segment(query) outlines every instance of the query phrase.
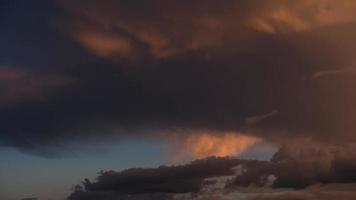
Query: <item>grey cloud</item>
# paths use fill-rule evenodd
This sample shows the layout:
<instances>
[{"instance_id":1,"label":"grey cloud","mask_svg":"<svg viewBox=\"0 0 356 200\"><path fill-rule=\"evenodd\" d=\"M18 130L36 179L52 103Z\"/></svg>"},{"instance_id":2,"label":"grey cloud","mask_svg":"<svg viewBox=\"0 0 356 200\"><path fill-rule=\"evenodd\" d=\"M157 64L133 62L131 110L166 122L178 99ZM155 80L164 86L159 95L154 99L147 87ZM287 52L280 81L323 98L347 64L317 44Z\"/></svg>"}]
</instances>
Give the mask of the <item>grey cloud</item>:
<instances>
[{"instance_id":1,"label":"grey cloud","mask_svg":"<svg viewBox=\"0 0 356 200\"><path fill-rule=\"evenodd\" d=\"M353 154L354 146L344 147L329 147L319 146L299 148L294 148L296 144L291 144L290 146L281 148L274 156L271 161L262 161L244 160L233 158L209 158L198 160L186 165L154 168L146 169L142 168L130 169L119 172L109 171L101 173L93 183L86 179L83 183L85 188L72 192L70 200L100 198L136 198L140 199L145 195L148 199L152 195L159 195L164 199L222 199L232 199L236 198L247 199L284 199L288 197L298 199L316 199L344 197L351 197L355 194L352 189L356 181L356 167ZM218 181L224 180L225 184ZM222 188L220 184L226 185Z\"/></svg>"}]
</instances>

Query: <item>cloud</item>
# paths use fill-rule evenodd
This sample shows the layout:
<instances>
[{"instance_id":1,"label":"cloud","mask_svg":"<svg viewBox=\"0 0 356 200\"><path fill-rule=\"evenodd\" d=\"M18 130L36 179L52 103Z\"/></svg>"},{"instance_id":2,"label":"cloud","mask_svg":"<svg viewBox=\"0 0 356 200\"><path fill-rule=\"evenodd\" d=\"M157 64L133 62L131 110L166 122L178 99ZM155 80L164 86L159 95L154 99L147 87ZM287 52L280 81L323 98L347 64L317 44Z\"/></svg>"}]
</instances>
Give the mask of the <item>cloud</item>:
<instances>
[{"instance_id":1,"label":"cloud","mask_svg":"<svg viewBox=\"0 0 356 200\"><path fill-rule=\"evenodd\" d=\"M262 194L258 194L253 197L252 197L248 199L255 200L268 200L272 199L283 200L289 199L304 200L312 200L333 199L337 198L348 199L353 199L356 197L356 193L349 188L354 186L354 184L347 185L343 184L331 184L333 185L323 186L317 186L309 188L305 190L297 191L290 191L271 193ZM340 188L344 188L345 189L340 189Z\"/></svg>"},{"instance_id":2,"label":"cloud","mask_svg":"<svg viewBox=\"0 0 356 200\"><path fill-rule=\"evenodd\" d=\"M180 149L178 153L177 158L185 157L190 154L194 159L199 159L210 156L217 156L221 157L228 156L238 156L251 146L257 143L259 139L255 137L241 134L233 133L212 133L201 131L203 132L195 132L187 136L182 143L179 148Z\"/></svg>"},{"instance_id":3,"label":"cloud","mask_svg":"<svg viewBox=\"0 0 356 200\"><path fill-rule=\"evenodd\" d=\"M356 145L351 145L344 147L319 146L314 144L302 143L298 142L281 148L272 158L271 162L267 162L254 166L248 166L246 173L237 178L235 184L245 186L254 185L263 186L268 181L264 178L272 175L276 177L272 185L274 188L304 188L314 184L315 183L346 183L355 182L355 165L353 160L355 156L352 152Z\"/></svg>"},{"instance_id":4,"label":"cloud","mask_svg":"<svg viewBox=\"0 0 356 200\"><path fill-rule=\"evenodd\" d=\"M110 171L101 173L98 177L96 181L92 183L87 180L84 183L86 191L74 192L72 195L73 199L79 199L83 196L93 194L100 194L101 191L104 194L109 191L121 193L122 195L128 194L135 195L139 194L160 193L177 194L181 193L198 192L205 183L204 182L205 178L235 174L231 168L237 165L240 161L236 159L230 159L211 157L200 160L197 160L189 164L181 166L162 166L158 168L135 168L126 170L119 172Z\"/></svg>"},{"instance_id":5,"label":"cloud","mask_svg":"<svg viewBox=\"0 0 356 200\"><path fill-rule=\"evenodd\" d=\"M252 18L251 21L251 25L258 30L273 33L282 33L294 31L305 31L314 29L319 27L332 25L345 23L354 21L356 16L355 16L354 12L356 8L356 4L352 1L348 0L344 0L339 3L331 0L321 0L323 1L314 0L310 1L304 0L299 2L287 1L274 1L274 6L263 13Z\"/></svg>"},{"instance_id":6,"label":"cloud","mask_svg":"<svg viewBox=\"0 0 356 200\"><path fill-rule=\"evenodd\" d=\"M146 44L150 55L157 59L168 58L190 52L204 51L222 47L240 40L241 36L245 37L246 27L268 33L287 33L313 30L321 27L347 23L355 21L356 4L351 0L343 0L337 3L331 0L314 0L310 1L306 0L295 2L291 0L275 0L267 2L253 1L226 1L217 3L213 1L209 1L202 5L197 1L182 1L169 4L161 0L157 0L138 6L138 2L132 3L125 1L118 1L106 0L105 3L92 1L83 3L79 2L62 1L63 6L68 10L72 18L74 30L80 30L72 33L84 46L92 45L88 48L98 55L102 54L103 49L111 48L110 58L122 55L122 45L105 45L105 43L95 43L99 38L88 40L83 40L83 36L95 32L111 32L111 41L120 39L125 34L135 39L137 43ZM118 50L113 50L116 46ZM116 35L117 39L113 39Z\"/></svg>"},{"instance_id":7,"label":"cloud","mask_svg":"<svg viewBox=\"0 0 356 200\"><path fill-rule=\"evenodd\" d=\"M269 113L261 115L250 117L246 118L245 120L245 124L249 126L249 125L253 125L258 123L262 121L271 117L273 117L277 115L280 115L280 112L278 110L274 110Z\"/></svg>"},{"instance_id":8,"label":"cloud","mask_svg":"<svg viewBox=\"0 0 356 200\"><path fill-rule=\"evenodd\" d=\"M50 157L60 153L68 142L73 143L79 140L113 140L134 139L146 137L171 137L176 134L185 139L181 146L183 154L198 158L210 155L237 155L259 140L267 141L277 146L285 146L274 157L272 161L244 161L233 159L225 162L234 164L220 164L220 160L213 164L190 165L152 169L136 169L102 174L82 195L97 199L123 195L127 198L175 198L162 192L195 192L200 190L205 178L231 174L231 168L241 163L246 171L231 182L229 188L211 198L215 199L234 198L239 195L248 198L248 194L235 193L230 196L224 192L241 187L256 187L262 191L270 186L279 193L262 196L257 198L284 198L289 195L296 199L317 198L321 195L350 195L339 191L328 194L312 192L305 195L305 191L316 182L326 184L355 182L354 148L356 125L356 96L354 90L356 83L351 66L355 64L356 30L356 3L352 0L276 0L266 1L252 0L200 1L196 0L171 2L160 0L145 2L132 0L76 1L42 1L34 3L7 1L2 8L0 40L4 51L0 52L1 66L11 66L0 68L0 145L15 147L24 152ZM156 195L128 196L129 194L157 192ZM300 188L302 192L291 192L284 188Z\"/></svg>"},{"instance_id":9,"label":"cloud","mask_svg":"<svg viewBox=\"0 0 356 200\"><path fill-rule=\"evenodd\" d=\"M330 70L320 71L315 73L312 77L312 79L318 79L327 77L331 77L339 75L347 75L354 74L356 69L351 67L349 68L336 69Z\"/></svg>"},{"instance_id":10,"label":"cloud","mask_svg":"<svg viewBox=\"0 0 356 200\"><path fill-rule=\"evenodd\" d=\"M181 135L207 130L213 138L224 137L224 133L249 133L250 137L259 138L280 145L287 141L303 138L311 138L317 142L332 143L349 143L355 141L355 96L352 90L356 84L352 77L319 81L309 80L313 75L333 69L347 69L339 66L351 66L354 62L355 42L354 3L346 0L336 3L332 1L285 1L275 0L266 2L254 1L208 1L203 5L198 1L182 1L171 3L158 0L148 2L108 1L66 1L31 4L25 3L10 7L1 24L6 31L1 33L6 51L0 54L7 66L26 66L26 71L35 84L31 86L21 83L22 78L14 78L8 85L19 86L12 90L10 86L5 90L8 100L12 94L23 102L0 113L4 126L0 128L0 137L3 145L16 147L26 152L33 152L43 155L52 155L51 149L62 148L66 142L88 139L102 140L115 138L160 137L161 133L174 134L181 131ZM57 77L69 77L77 82L60 89L50 89L49 85L56 85L53 74ZM48 96L45 104L33 100L43 95ZM17 21L10 13L21 13ZM254 20L259 21L265 28L257 27ZM32 98L20 96L30 92ZM246 120L253 122L253 126L245 124ZM21 71L24 67L13 67Z\"/></svg>"},{"instance_id":11,"label":"cloud","mask_svg":"<svg viewBox=\"0 0 356 200\"><path fill-rule=\"evenodd\" d=\"M335 68L345 70L341 66L348 66L353 62L355 21L356 4L352 1L346 0L337 3L328 0L318 1L282 1L276 0L267 2L247 1L225 1L221 4L210 0L203 5L196 1L180 1L173 4L158 0L139 6L135 3L107 0L105 4L92 1L84 4L63 1L62 5L69 14L71 29L64 30L85 47L79 33L98 33L115 38L125 38L132 48L139 49L123 56L133 58L136 62L134 66L141 68L134 73L128 72L130 78L140 81L146 93L155 94L154 101L163 98L163 102L170 102L162 111L163 121L160 116L156 121L162 120L165 125L169 124L175 127L193 129L211 129L222 133L226 131L241 132L241 129L252 129L256 136L271 140L275 138L294 138L311 136L316 140L322 140L328 142L344 142L353 140L350 133L355 129L351 122L355 118L351 112L354 96L345 88L352 88L355 82L347 78L347 80L323 83L306 80L307 78ZM108 59L117 61L123 54L119 52L111 54ZM253 126L246 125L245 121L261 121ZM332 136L337 133L343 135L335 140ZM102 45L112 48L104 43L99 43L98 51ZM343 99L350 99L347 104L341 103ZM269 113L275 117L266 119L271 115L260 113ZM259 115L263 118L248 118ZM277 116L277 111L284 114Z\"/></svg>"},{"instance_id":12,"label":"cloud","mask_svg":"<svg viewBox=\"0 0 356 200\"><path fill-rule=\"evenodd\" d=\"M212 157L194 161L186 165L154 168L135 168L117 172L112 171L102 172L92 184L89 180L83 181L86 190L74 191L71 197L75 199L86 199L92 196L101 197L112 194L121 196L130 195L134 198L138 195L166 194L166 199L240 199L284 199L288 197L298 199L319 199L335 197L351 197L356 194L351 190L355 184L356 166L354 162L354 145L345 147L307 146L301 149L295 146L307 144L299 142L281 148L270 161L263 161L243 160L235 158L222 158Z\"/></svg>"},{"instance_id":13,"label":"cloud","mask_svg":"<svg viewBox=\"0 0 356 200\"><path fill-rule=\"evenodd\" d=\"M93 51L96 55L104 57L111 57L117 55L121 55L127 57L133 56L133 49L132 45L128 39L123 37L112 36L103 34L103 33L88 32L84 32L82 33L78 33L80 42L90 50L88 51Z\"/></svg>"},{"instance_id":14,"label":"cloud","mask_svg":"<svg viewBox=\"0 0 356 200\"><path fill-rule=\"evenodd\" d=\"M148 53L155 58L165 58L178 55L186 51L219 45L223 35L219 29L223 27L224 16L219 17L225 9L229 9L229 5L236 7L232 1L227 1L222 4L217 4L212 1L207 2L202 8L200 3L196 1L192 2L177 2L170 4L164 1L157 0L149 3L144 3L144 6L137 6L137 3L129 3L126 1L106 1L104 4L92 1L85 4L85 8L82 8L81 2L75 2L63 1L63 5L73 17L74 27L77 29L87 28L86 32L99 31L103 32L108 30L112 33L115 33L118 38L122 37L123 33L128 35L132 38L135 38L136 44L141 43L148 45ZM81 41L82 34L73 33L73 36ZM96 46L100 49L104 45L101 44ZM86 12L92 13L88 16ZM180 11L185 10L185 12Z\"/></svg>"},{"instance_id":15,"label":"cloud","mask_svg":"<svg viewBox=\"0 0 356 200\"><path fill-rule=\"evenodd\" d=\"M0 107L14 106L18 103L34 100L37 101L46 101L46 95L53 90L57 90L66 86L73 81L68 78L59 77L52 75L37 75L25 70L16 69L15 67L0 67L0 81L1 89L0 96L1 94Z\"/></svg>"}]
</instances>

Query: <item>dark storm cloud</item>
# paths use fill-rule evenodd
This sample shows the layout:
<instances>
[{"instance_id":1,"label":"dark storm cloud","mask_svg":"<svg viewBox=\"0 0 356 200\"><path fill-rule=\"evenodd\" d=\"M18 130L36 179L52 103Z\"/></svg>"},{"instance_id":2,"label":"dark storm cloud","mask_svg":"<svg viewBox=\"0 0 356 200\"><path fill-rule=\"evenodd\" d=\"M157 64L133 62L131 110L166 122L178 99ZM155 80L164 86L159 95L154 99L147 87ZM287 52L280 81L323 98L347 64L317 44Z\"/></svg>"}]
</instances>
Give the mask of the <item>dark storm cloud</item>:
<instances>
[{"instance_id":1,"label":"dark storm cloud","mask_svg":"<svg viewBox=\"0 0 356 200\"><path fill-rule=\"evenodd\" d=\"M346 197L350 195L355 195L350 188L356 181L356 165L354 152L355 145L343 147L336 147L332 148L323 146L312 146L306 143L300 143L284 147L279 150L270 161L258 161L244 160L233 158L217 158L213 157L195 161L187 165L155 168L135 168L126 170L119 172L110 171L101 173L93 184L88 180L83 181L84 190L80 188L71 195L71 199L90 199L94 197L104 197L109 196L118 198L120 196L124 197L131 194L133 199L138 194L144 194L148 195L157 194L172 194L173 196L166 195L167 199L173 198L174 194L190 194L191 199L195 199L194 197L213 195L227 195L230 193L242 191L250 189L252 194L254 189L256 193L252 199L283 199L287 197L299 199L322 199L322 197ZM221 177L228 175L232 176L225 180L224 186L219 190L212 190L209 194L209 185L213 185L217 183L206 178ZM295 145L309 145L302 149L299 148ZM258 188L262 189L266 192L258 192ZM265 190L270 187L274 189ZM295 188L300 190L290 190Z\"/></svg>"},{"instance_id":2,"label":"dark storm cloud","mask_svg":"<svg viewBox=\"0 0 356 200\"><path fill-rule=\"evenodd\" d=\"M158 168L146 169L135 168L122 171L123 172L105 172L97 178L97 181L91 184L85 184L88 191L112 190L130 194L155 192L168 193L179 193L196 192L200 190L203 185L204 178L216 176L230 175L235 173L230 169L239 164L240 161L236 159L230 159L210 157L202 160L197 160L189 164L182 166L170 166L172 167L163 166Z\"/></svg>"},{"instance_id":3,"label":"dark storm cloud","mask_svg":"<svg viewBox=\"0 0 356 200\"><path fill-rule=\"evenodd\" d=\"M0 79L1 89L0 93L1 97L0 104L2 107L9 106L23 102L31 100L44 100L47 93L51 90L62 87L66 85L70 84L71 80L52 75L38 75L30 73L25 70L12 69L14 67L2 67L0 70Z\"/></svg>"},{"instance_id":4,"label":"dark storm cloud","mask_svg":"<svg viewBox=\"0 0 356 200\"><path fill-rule=\"evenodd\" d=\"M182 1L170 2L157 0L148 2L128 1L70 1L48 2L8 1L0 5L7 11L1 14L1 66L11 66L11 71L24 70L30 74L37 74L33 83L40 94L47 94L40 100L26 97L26 91L33 90L32 86L21 84L22 76L3 83L5 89L1 92L11 98L12 107L8 107L1 103L0 122L0 142L5 145L18 147L24 151L52 155L50 150L61 146L64 141L87 138L132 137L143 130L199 129L237 132L246 129L260 137L279 142L294 138L312 137L316 140L331 142L354 141L356 97L352 89L356 86L353 73L329 78L315 78L326 72L341 72L354 64L355 31L354 16L355 5L352 1L344 0L336 4L332 1L251 1L207 1L203 4L199 1ZM271 112L278 109L278 115L272 115L251 127L245 127L245 118ZM72 80L69 84L58 87L50 88L57 79Z\"/></svg>"},{"instance_id":5,"label":"dark storm cloud","mask_svg":"<svg viewBox=\"0 0 356 200\"><path fill-rule=\"evenodd\" d=\"M183 166L162 166L158 168L136 168L125 170L121 172L108 171L101 174L93 184L87 180L83 182L86 191L80 191L74 192L70 197L74 199L90 199L90 197L97 195L103 197L111 192L117 192L110 194L117 195L123 195L132 194L132 195L143 194L172 193L170 194L181 193L198 192L203 186L205 178L217 176L230 175L234 173L231 169L242 161L236 159L216 158L213 157L199 160Z\"/></svg>"}]
</instances>

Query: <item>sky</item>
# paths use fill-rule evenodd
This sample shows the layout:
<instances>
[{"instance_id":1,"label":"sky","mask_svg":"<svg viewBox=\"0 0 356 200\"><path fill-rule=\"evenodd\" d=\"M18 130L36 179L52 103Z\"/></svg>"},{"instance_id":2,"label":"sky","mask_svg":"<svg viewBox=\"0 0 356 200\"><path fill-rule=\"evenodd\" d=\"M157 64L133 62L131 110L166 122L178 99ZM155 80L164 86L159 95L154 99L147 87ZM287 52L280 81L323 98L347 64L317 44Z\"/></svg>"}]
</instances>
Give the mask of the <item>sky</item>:
<instances>
[{"instance_id":1,"label":"sky","mask_svg":"<svg viewBox=\"0 0 356 200\"><path fill-rule=\"evenodd\" d=\"M82 150L72 150L68 155L53 159L45 158L22 153L10 148L1 149L1 158L7 161L0 164L1 190L4 199L21 199L27 197L37 197L43 199L63 199L71 192L71 188L76 184L81 182L85 178L94 179L97 172L101 170L109 170L114 169L121 170L131 167L155 167L167 162L167 155L164 155L165 149L164 145L156 141L139 141L135 142L129 142L122 144L99 144L94 150L88 146L81 147Z\"/></svg>"},{"instance_id":2,"label":"sky","mask_svg":"<svg viewBox=\"0 0 356 200\"><path fill-rule=\"evenodd\" d=\"M217 200L238 199L255 200L296 198L310 200L330 198L352 198L356 196L351 189L356 181L356 142L356 94L354 90L356 83L356 3L352 0L228 0L220 2L212 0L149 1L129 0L56 0L50 1L2 0L0 7L0 198L12 200L25 198L82 200L99 199L195 199Z\"/></svg>"}]
</instances>

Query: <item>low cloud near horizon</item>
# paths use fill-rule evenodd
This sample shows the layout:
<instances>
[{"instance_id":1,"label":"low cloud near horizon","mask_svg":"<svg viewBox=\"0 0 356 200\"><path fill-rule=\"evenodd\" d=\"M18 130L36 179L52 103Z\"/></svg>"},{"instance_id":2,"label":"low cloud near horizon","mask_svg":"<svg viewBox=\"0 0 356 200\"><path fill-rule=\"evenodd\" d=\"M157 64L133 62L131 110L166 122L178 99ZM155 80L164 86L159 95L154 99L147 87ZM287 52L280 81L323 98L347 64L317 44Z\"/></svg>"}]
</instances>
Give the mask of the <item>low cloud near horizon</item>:
<instances>
[{"instance_id":1,"label":"low cloud near horizon","mask_svg":"<svg viewBox=\"0 0 356 200\"><path fill-rule=\"evenodd\" d=\"M323 146L307 147L301 150L292 146L282 147L273 157L270 161L245 160L229 157L222 158L216 157L210 157L194 161L186 165L176 166L161 166L157 168L132 168L120 172L110 171L102 171L93 183L87 179L83 182L83 186L77 185L74 192L69 196L69 200L108 199L182 199L212 199L251 199L255 200L260 199L329 199L338 198L354 199L356 194L352 189L355 185L356 179L356 167L354 151L355 145L345 147L337 147L331 148Z\"/></svg>"}]
</instances>

